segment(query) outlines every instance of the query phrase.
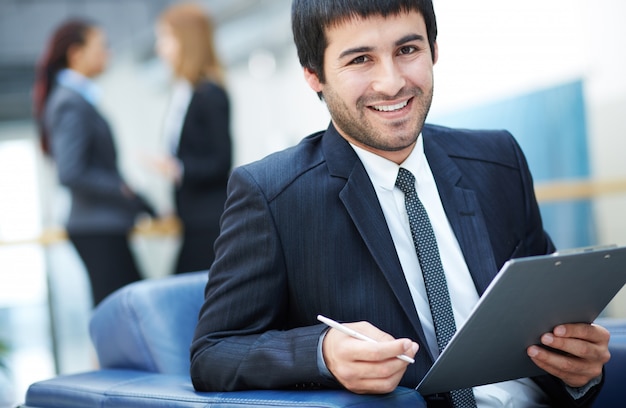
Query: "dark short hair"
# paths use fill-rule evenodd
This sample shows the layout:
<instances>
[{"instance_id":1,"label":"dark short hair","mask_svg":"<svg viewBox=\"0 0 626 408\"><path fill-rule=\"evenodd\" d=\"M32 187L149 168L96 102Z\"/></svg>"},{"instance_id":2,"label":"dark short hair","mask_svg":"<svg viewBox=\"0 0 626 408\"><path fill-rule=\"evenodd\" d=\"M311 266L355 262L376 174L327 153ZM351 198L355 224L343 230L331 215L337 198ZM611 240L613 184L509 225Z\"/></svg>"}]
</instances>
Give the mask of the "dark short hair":
<instances>
[{"instance_id":1,"label":"dark short hair","mask_svg":"<svg viewBox=\"0 0 626 408\"><path fill-rule=\"evenodd\" d=\"M365 18L372 15L379 15L385 17L403 12L416 11L424 17L431 52L434 60L435 56L434 50L437 33L436 20L432 0L293 0L291 13L292 19L292 29L295 43L301 65L315 73L321 82L325 82L323 67L324 63L324 53L328 43L325 32L328 27L354 17Z\"/></svg>"}]
</instances>

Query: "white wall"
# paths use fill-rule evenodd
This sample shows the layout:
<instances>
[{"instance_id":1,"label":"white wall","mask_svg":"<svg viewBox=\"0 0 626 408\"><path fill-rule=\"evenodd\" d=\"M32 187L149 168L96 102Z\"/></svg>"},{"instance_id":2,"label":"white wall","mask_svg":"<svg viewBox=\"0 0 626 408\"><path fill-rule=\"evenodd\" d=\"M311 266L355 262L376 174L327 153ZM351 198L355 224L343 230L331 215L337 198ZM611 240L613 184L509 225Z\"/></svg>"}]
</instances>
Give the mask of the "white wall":
<instances>
[{"instance_id":1,"label":"white wall","mask_svg":"<svg viewBox=\"0 0 626 408\"><path fill-rule=\"evenodd\" d=\"M435 68L436 91L432 111L436 113L519 94L581 77L585 80L590 138L590 154L594 174L604 177L623 176L626 172L621 153L626 144L626 138L617 136L624 133L626 126L620 115L626 101L626 80L622 79L626 68L626 29L619 20L626 15L626 2L619 0L529 0L522 2L504 2L497 0L477 0L470 3L460 0L435 0L439 29L439 61ZM244 163L295 142L311 131L325 127L328 117L323 106L305 84L293 48L277 56L276 70L261 77L252 77L246 64L229 68L229 82L234 118L233 129L237 144L236 163ZM129 59L121 56L101 82L105 88L105 105L117 124L122 142L136 149L147 143L151 146L159 129L166 94L162 74L153 65L129 66Z\"/></svg>"},{"instance_id":2,"label":"white wall","mask_svg":"<svg viewBox=\"0 0 626 408\"><path fill-rule=\"evenodd\" d=\"M470 3L459 0L435 0L439 26L440 60L436 67L436 92L433 110L447 110L521 93L577 78L584 78L588 110L590 157L594 176L605 177L626 176L626 168L623 164L622 153L626 147L626 138L617 136L626 133L626 124L621 117L626 99L626 28L621 21L626 14L626 2L619 0L550 0L527 0L523 2L504 2L496 0L478 0Z\"/></svg>"}]
</instances>

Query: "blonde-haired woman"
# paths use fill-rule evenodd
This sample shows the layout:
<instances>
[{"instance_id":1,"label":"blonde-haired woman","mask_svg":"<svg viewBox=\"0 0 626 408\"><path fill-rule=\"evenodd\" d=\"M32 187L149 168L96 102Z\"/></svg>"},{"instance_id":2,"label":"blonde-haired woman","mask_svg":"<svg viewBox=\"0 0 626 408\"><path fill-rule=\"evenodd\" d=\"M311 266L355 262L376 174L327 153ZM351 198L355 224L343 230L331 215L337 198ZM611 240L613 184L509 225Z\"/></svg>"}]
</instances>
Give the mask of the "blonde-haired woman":
<instances>
[{"instance_id":1,"label":"blonde-haired woman","mask_svg":"<svg viewBox=\"0 0 626 408\"><path fill-rule=\"evenodd\" d=\"M172 93L164 125L164 135L170 155L153 160L154 168L174 182L176 211L183 224L182 244L175 269L176 273L207 270L214 260L213 245L219 233L219 222L226 198L226 187L231 165L230 109L228 96L224 86L224 72L215 48L213 24L208 14L198 5L178 3L169 7L160 15L156 27L156 49L158 56L170 66L174 76Z\"/></svg>"}]
</instances>

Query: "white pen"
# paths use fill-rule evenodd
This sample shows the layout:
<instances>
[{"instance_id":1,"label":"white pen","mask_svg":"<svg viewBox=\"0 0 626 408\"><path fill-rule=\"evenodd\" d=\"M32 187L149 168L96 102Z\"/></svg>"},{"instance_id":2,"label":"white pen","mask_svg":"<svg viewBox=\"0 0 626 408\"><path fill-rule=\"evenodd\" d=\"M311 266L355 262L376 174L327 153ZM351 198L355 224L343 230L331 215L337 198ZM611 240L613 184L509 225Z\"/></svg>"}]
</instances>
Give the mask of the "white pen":
<instances>
[{"instance_id":1,"label":"white pen","mask_svg":"<svg viewBox=\"0 0 626 408\"><path fill-rule=\"evenodd\" d=\"M358 339L369 342L377 343L377 341L358 332L338 322L324 316L318 314L317 318L318 320L332 328L334 328L345 334ZM399 359L409 363L414 363L415 360L405 355L402 354L395 356Z\"/></svg>"}]
</instances>

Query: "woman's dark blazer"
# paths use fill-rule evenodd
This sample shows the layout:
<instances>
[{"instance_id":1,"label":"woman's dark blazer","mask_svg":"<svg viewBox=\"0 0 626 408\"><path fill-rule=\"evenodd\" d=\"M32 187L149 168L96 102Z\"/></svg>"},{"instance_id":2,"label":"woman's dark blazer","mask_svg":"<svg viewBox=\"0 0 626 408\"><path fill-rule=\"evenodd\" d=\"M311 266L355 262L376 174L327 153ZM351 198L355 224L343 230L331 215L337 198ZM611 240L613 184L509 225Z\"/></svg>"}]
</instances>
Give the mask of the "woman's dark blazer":
<instances>
[{"instance_id":1,"label":"woman's dark blazer","mask_svg":"<svg viewBox=\"0 0 626 408\"><path fill-rule=\"evenodd\" d=\"M91 103L77 92L62 85L57 85L49 96L44 113L44 124L49 134L52 152L60 183L68 188L71 195L71 208L66 227L69 232L78 233L91 232L126 232L134 225L136 217L144 208L145 203L141 198L124 195L122 187L125 183L118 168L116 148L111 130L107 122Z\"/></svg>"},{"instance_id":2,"label":"woman's dark blazer","mask_svg":"<svg viewBox=\"0 0 626 408\"><path fill-rule=\"evenodd\" d=\"M183 166L183 176L175 191L175 201L177 213L187 229L198 227L210 227L219 224L219 219L222 213L226 196L226 187L232 162L230 126L230 111L228 95L223 88L212 82L204 82L195 88L184 120L176 155Z\"/></svg>"}]
</instances>

